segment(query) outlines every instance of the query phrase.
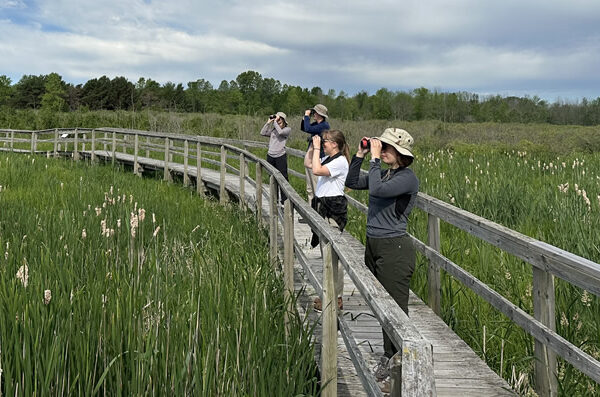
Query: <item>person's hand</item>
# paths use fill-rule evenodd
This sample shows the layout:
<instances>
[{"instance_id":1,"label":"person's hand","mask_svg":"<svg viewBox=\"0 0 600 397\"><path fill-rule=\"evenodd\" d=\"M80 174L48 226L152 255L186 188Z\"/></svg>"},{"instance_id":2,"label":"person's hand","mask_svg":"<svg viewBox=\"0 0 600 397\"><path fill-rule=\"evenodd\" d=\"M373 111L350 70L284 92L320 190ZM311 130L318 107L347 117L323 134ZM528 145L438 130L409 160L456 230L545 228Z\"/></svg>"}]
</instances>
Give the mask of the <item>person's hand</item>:
<instances>
[{"instance_id":1,"label":"person's hand","mask_svg":"<svg viewBox=\"0 0 600 397\"><path fill-rule=\"evenodd\" d=\"M365 154L369 152L371 150L368 148L364 148L361 146L361 142L364 139L369 139L368 137L364 137L359 141L357 153L357 157L362 158L366 155Z\"/></svg>"},{"instance_id":2,"label":"person's hand","mask_svg":"<svg viewBox=\"0 0 600 397\"><path fill-rule=\"evenodd\" d=\"M312 137L312 141L313 147L319 150L320 150L321 144L321 138L319 135L315 135Z\"/></svg>"},{"instance_id":3,"label":"person's hand","mask_svg":"<svg viewBox=\"0 0 600 397\"><path fill-rule=\"evenodd\" d=\"M382 149L382 144L380 140L376 138L371 138L370 140L370 144L371 158L376 159L376 158L380 158Z\"/></svg>"},{"instance_id":4,"label":"person's hand","mask_svg":"<svg viewBox=\"0 0 600 397\"><path fill-rule=\"evenodd\" d=\"M309 116L310 118L311 113L311 109L307 109L305 112L305 116Z\"/></svg>"},{"instance_id":5,"label":"person's hand","mask_svg":"<svg viewBox=\"0 0 600 397\"><path fill-rule=\"evenodd\" d=\"M279 122L280 118L279 114L278 116L277 114L274 120L276 121L274 122Z\"/></svg>"}]
</instances>

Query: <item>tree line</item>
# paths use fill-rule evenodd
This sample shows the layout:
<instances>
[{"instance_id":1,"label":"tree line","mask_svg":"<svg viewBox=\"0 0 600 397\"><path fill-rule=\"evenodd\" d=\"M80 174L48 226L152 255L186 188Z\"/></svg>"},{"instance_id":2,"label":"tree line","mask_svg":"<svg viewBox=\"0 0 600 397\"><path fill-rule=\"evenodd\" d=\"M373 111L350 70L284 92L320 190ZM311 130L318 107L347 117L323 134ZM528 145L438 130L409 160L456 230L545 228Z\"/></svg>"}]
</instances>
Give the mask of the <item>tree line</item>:
<instances>
[{"instance_id":1,"label":"tree line","mask_svg":"<svg viewBox=\"0 0 600 397\"><path fill-rule=\"evenodd\" d=\"M188 82L186 86L169 82L162 84L149 78L139 78L135 84L124 77L109 78L105 76L89 80L84 84L74 85L64 81L57 72L46 75L25 75L14 85L9 77L0 74L0 108L17 109L40 109L46 112L57 112L99 110L140 110L145 109L187 112L260 115L283 111L289 114L300 114L307 108L318 102L327 106L332 117L343 120L366 120L375 119L408 121L435 120L460 123L467 122L505 122L592 125L600 125L600 97L593 100L584 99L574 102L558 101L550 103L535 96L518 97L514 96L503 97L498 95L484 96L466 92L440 92L422 87L409 91L393 91L383 88L371 95L364 91L351 95L330 89L325 93L321 87L306 88L285 84L273 78L264 78L257 71L245 71L230 81L223 80L216 89L209 81L202 79Z\"/></svg>"}]
</instances>

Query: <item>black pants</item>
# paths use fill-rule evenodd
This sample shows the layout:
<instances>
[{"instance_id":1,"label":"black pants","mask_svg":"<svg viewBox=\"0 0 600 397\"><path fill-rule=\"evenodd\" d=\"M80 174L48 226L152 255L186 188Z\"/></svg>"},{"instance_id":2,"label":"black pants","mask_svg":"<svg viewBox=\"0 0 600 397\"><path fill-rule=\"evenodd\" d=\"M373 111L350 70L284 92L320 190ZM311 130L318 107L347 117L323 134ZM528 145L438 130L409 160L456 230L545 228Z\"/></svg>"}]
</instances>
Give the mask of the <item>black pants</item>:
<instances>
[{"instance_id":1,"label":"black pants","mask_svg":"<svg viewBox=\"0 0 600 397\"><path fill-rule=\"evenodd\" d=\"M269 155L267 155L267 162L272 165L283 175L285 179L289 181L288 177L287 154L283 154L282 156L278 157L272 157ZM280 188L281 203L288 199Z\"/></svg>"},{"instance_id":2,"label":"black pants","mask_svg":"<svg viewBox=\"0 0 600 397\"><path fill-rule=\"evenodd\" d=\"M380 282L386 290L398 304L403 311L408 315L408 304L410 281L415 268L416 256L415 249L407 233L405 236L386 238L373 238L367 237L366 241L365 258L365 264ZM383 329L384 353L386 357L391 358L398 350L386 333Z\"/></svg>"}]
</instances>

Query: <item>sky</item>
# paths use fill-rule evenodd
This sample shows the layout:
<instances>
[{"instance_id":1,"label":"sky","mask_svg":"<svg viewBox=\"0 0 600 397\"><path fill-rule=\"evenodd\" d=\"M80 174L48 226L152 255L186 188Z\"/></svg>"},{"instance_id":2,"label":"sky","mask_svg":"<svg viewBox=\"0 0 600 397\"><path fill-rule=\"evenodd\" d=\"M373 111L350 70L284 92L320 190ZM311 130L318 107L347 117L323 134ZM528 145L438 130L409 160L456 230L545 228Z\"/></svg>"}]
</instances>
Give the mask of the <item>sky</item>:
<instances>
[{"instance_id":1,"label":"sky","mask_svg":"<svg viewBox=\"0 0 600 397\"><path fill-rule=\"evenodd\" d=\"M594 99L600 97L600 0L369 0L244 1L232 0L0 0L0 75L7 75L15 84L24 75L58 73L66 82L77 84L105 75L111 78L122 76L135 83L140 77L176 84L205 79L217 87L222 80L232 80L243 71L252 70L286 84L310 88L318 86L326 92L330 89L350 95L363 91L373 94L381 87L394 91L409 91L421 87L442 92L466 92L487 95L539 97L550 102L561 101L576 102L583 98Z\"/></svg>"}]
</instances>

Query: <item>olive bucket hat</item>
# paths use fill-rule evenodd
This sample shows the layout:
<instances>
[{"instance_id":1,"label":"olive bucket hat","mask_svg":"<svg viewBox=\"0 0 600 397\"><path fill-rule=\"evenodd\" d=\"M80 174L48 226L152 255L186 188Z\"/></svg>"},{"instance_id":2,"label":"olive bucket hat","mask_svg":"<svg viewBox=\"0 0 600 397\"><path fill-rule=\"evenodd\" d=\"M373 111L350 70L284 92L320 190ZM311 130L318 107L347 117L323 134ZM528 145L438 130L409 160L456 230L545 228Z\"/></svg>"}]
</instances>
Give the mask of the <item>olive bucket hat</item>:
<instances>
[{"instance_id":1,"label":"olive bucket hat","mask_svg":"<svg viewBox=\"0 0 600 397\"><path fill-rule=\"evenodd\" d=\"M415 158L412 152L413 148L414 139L406 130L398 128L386 128L383 133L378 139L382 142L393 146L400 154Z\"/></svg>"},{"instance_id":2,"label":"olive bucket hat","mask_svg":"<svg viewBox=\"0 0 600 397\"><path fill-rule=\"evenodd\" d=\"M325 118L328 118L328 111L327 107L321 104L317 104L310 110L313 110L318 114Z\"/></svg>"}]
</instances>

